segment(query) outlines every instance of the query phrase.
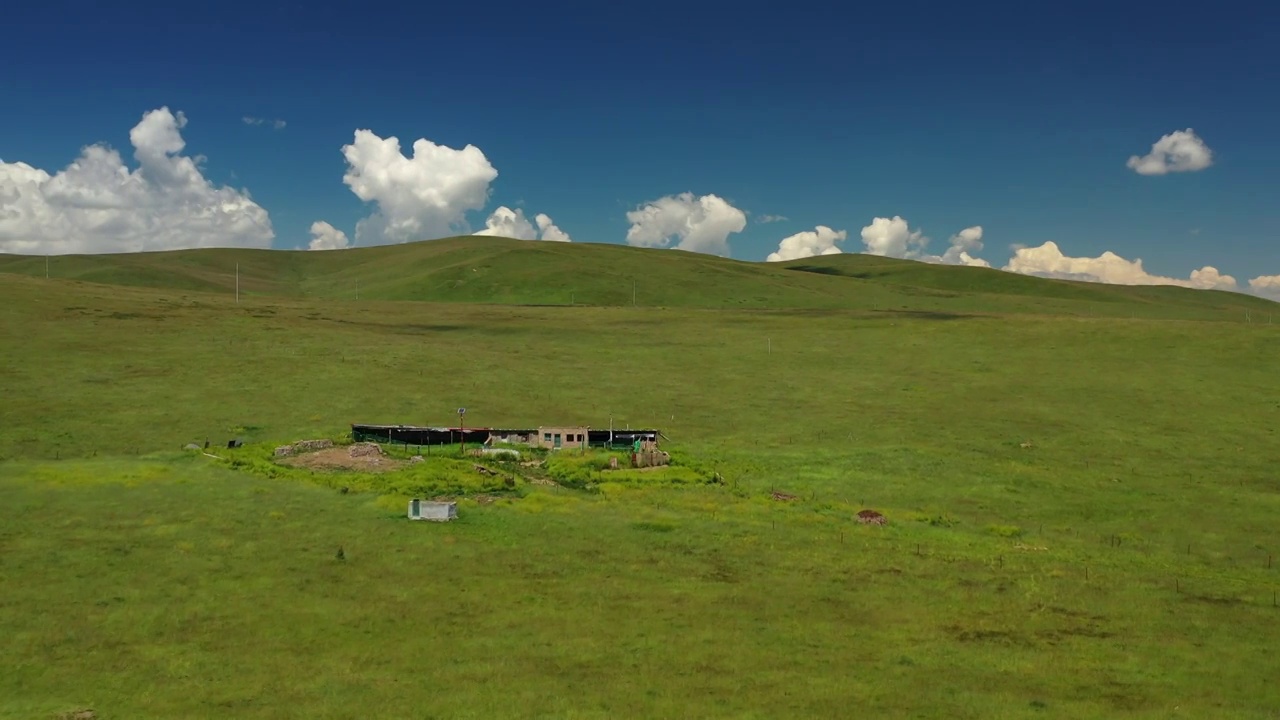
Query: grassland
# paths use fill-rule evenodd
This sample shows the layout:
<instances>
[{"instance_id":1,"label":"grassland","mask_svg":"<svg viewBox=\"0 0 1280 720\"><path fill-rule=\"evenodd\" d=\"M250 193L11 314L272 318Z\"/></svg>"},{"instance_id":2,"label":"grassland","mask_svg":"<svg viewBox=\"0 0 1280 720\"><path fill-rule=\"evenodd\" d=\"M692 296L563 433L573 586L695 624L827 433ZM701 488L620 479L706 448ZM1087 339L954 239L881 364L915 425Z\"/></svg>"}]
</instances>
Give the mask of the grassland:
<instances>
[{"instance_id":1,"label":"grassland","mask_svg":"<svg viewBox=\"0 0 1280 720\"><path fill-rule=\"evenodd\" d=\"M217 271L203 288L162 271L151 288L127 267L169 267L176 256L87 260L81 279L43 278L43 260L10 260L0 284L0 630L0 717L30 718L91 706L100 718L237 717L887 717L1268 718L1280 712L1273 647L1280 636L1280 548L1274 529L1280 489L1274 470L1280 326L1243 322L1243 309L1264 317L1269 307L1248 297L1157 288L1119 289L980 274L955 275L867 258L834 259L817 272L623 250L600 272L602 288L636 276L670 280L669 300L626 308L628 297L551 301L565 286L533 286L541 272L500 242L460 261L458 273L482 274L478 253L492 249L512 267L489 271L511 305L440 301L443 260L422 271L387 248L382 283L371 259L343 269L332 253L268 256L258 288L235 303ZM580 423L662 427L675 449L720 471L726 486L604 485L591 491L536 487L489 505L463 499L458 522L426 526L405 521L398 494L367 488L347 494L297 477L266 478L178 448L188 442L281 442L341 433L350 422L447 422L458 405L478 424ZM359 273L362 299L340 297L332 280ZM851 521L866 506L890 517L883 529ZM462 252L428 243L402 254ZM679 280L706 267L707 289ZM268 287L293 262L295 279Z\"/></svg>"},{"instance_id":2,"label":"grassland","mask_svg":"<svg viewBox=\"0 0 1280 720\"><path fill-rule=\"evenodd\" d=\"M1277 304L1244 294L1168 287L1131 287L1035 278L990 269L949 267L857 254L818 257L784 263L752 263L681 251L661 252L608 244L530 242L495 238L464 237L403 245L324 252L218 249L130 254L44 257L0 256L0 272L116 285L234 295L238 278L242 298L455 302L515 305L564 305L736 309L812 309L1066 315L1102 317L1244 321L1246 311L1265 314L1275 310Z\"/></svg>"}]
</instances>

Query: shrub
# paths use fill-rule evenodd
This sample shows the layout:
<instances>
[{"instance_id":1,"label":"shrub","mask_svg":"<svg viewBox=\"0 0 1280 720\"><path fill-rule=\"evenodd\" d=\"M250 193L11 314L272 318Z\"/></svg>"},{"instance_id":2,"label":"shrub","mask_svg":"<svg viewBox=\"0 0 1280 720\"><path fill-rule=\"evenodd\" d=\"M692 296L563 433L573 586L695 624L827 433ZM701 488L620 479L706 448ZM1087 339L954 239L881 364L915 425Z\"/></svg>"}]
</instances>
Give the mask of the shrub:
<instances>
[{"instance_id":1,"label":"shrub","mask_svg":"<svg viewBox=\"0 0 1280 720\"><path fill-rule=\"evenodd\" d=\"M1016 526L993 525L988 527L988 531L992 534L1000 537L1013 538L1020 537L1023 533L1022 529Z\"/></svg>"}]
</instances>

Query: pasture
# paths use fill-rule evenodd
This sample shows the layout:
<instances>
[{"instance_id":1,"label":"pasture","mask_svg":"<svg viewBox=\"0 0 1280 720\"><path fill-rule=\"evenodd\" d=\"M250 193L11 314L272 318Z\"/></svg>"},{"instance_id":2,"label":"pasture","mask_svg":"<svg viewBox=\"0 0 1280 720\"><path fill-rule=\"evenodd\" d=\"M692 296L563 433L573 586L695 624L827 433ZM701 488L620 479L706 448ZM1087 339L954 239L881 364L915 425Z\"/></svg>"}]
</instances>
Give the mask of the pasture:
<instances>
[{"instance_id":1,"label":"pasture","mask_svg":"<svg viewBox=\"0 0 1280 720\"><path fill-rule=\"evenodd\" d=\"M1280 640L1277 444L1280 326L1244 321L1242 308L1270 312L1260 300L1157 289L1075 299L1075 284L976 291L950 276L915 285L772 267L790 304L729 307L697 302L662 306L502 305L392 297L359 300L280 291L231 298L222 288L114 285L6 273L0 277L0 664L0 717L35 718L91 707L98 718L659 717L1270 718L1280 713L1273 646ZM532 486L488 504L463 498L458 521L440 525L404 521L403 495L370 487L344 495L324 484L245 473L181 446L238 437L266 443L342 435L351 422L448 424L463 405L470 425L519 426L543 423L661 427L673 448L724 475L725 485L607 484L588 490ZM853 520L863 507L885 513L889 525L871 528ZM771 274L748 297L771 297Z\"/></svg>"}]
</instances>

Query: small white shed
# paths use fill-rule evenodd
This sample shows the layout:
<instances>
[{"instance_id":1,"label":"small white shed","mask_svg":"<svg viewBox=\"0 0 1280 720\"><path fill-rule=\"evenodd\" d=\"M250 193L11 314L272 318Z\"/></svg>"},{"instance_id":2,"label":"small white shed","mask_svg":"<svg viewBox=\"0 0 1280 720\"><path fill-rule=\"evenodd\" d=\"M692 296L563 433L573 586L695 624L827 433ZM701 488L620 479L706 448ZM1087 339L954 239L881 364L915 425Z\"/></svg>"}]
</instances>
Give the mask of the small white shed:
<instances>
[{"instance_id":1,"label":"small white shed","mask_svg":"<svg viewBox=\"0 0 1280 720\"><path fill-rule=\"evenodd\" d=\"M417 499L411 499L408 505L408 519L413 520L425 520L441 522L457 518L457 509L456 502L449 502L429 501Z\"/></svg>"}]
</instances>

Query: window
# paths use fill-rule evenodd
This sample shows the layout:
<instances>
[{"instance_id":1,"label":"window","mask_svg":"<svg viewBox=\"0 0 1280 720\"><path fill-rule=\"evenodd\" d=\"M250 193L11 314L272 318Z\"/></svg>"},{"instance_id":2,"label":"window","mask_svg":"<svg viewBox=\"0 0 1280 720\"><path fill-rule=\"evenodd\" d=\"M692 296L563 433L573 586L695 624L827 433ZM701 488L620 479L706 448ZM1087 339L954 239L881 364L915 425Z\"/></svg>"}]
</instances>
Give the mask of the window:
<instances>
[{"instance_id":1,"label":"window","mask_svg":"<svg viewBox=\"0 0 1280 720\"><path fill-rule=\"evenodd\" d=\"M552 437L551 433L544 433L544 441L549 442L551 441Z\"/></svg>"}]
</instances>

